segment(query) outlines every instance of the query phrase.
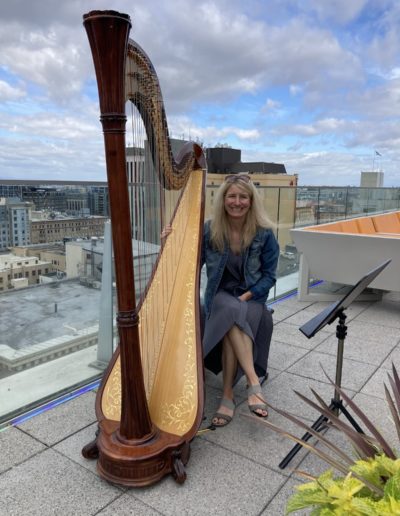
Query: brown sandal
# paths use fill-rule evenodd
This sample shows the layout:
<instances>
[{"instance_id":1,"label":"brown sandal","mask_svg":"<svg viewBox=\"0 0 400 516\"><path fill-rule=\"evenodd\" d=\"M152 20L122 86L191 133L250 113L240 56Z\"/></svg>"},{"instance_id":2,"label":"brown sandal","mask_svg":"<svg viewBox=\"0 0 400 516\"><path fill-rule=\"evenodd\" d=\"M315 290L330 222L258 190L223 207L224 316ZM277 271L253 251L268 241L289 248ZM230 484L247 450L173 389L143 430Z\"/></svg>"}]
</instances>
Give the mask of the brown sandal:
<instances>
[{"instance_id":1,"label":"brown sandal","mask_svg":"<svg viewBox=\"0 0 400 516\"><path fill-rule=\"evenodd\" d=\"M258 417L263 418L267 418L268 416L268 412L266 403L262 403L250 404L249 402L249 408L250 412L251 412ZM261 386L259 384L255 385L249 386L247 390L248 396L254 395L258 395L262 394L262 390ZM267 414L265 415L260 414L257 410L262 410L267 412Z\"/></svg>"},{"instance_id":2,"label":"brown sandal","mask_svg":"<svg viewBox=\"0 0 400 516\"><path fill-rule=\"evenodd\" d=\"M233 417L226 414L220 412L216 412L213 417L212 420L212 425L215 427L221 427L225 426L231 422ZM227 398L223 398L220 403L220 407L224 407L231 410L235 411L236 406L234 401ZM221 419L224 421L221 423L214 423L215 418L216 419Z\"/></svg>"}]
</instances>

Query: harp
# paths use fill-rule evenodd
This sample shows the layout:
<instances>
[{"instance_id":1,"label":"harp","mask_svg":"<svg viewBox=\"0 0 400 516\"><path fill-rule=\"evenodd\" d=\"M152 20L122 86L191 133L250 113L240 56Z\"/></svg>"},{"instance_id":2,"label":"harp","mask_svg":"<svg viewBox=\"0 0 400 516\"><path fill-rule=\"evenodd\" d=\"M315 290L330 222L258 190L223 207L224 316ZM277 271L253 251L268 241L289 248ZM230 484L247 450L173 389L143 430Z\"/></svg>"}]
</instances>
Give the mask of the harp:
<instances>
[{"instance_id":1,"label":"harp","mask_svg":"<svg viewBox=\"0 0 400 516\"><path fill-rule=\"evenodd\" d=\"M97 468L100 475L108 481L127 486L142 486L154 483L171 472L176 481L181 483L186 479L185 466L189 458L190 442L195 435L202 419L204 391L200 332L199 297L200 250L204 211L205 161L201 147L193 143L186 144L176 162L173 158L159 85L152 65L143 50L128 37L131 25L129 16L113 11L91 11L83 16L95 66L104 139L114 251L118 309L117 316L119 344L105 373L96 398L96 412L98 423L96 439L81 451L86 458L97 458ZM162 245L149 281L140 300L136 300L128 187L125 134L126 117L125 110L126 99L134 104L144 124L150 154L162 188L179 191L179 203L174 211L171 234ZM145 213L147 225L156 212L163 213L162 206Z\"/></svg>"}]
</instances>

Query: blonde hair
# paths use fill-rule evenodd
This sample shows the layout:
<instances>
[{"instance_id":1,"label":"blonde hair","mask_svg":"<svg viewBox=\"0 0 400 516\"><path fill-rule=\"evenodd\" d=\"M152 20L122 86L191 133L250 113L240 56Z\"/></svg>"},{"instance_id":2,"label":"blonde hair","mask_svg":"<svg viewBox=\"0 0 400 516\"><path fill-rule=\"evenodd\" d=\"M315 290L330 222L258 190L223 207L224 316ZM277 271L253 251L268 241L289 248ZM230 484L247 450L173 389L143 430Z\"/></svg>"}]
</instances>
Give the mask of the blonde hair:
<instances>
[{"instance_id":1,"label":"blonde hair","mask_svg":"<svg viewBox=\"0 0 400 516\"><path fill-rule=\"evenodd\" d=\"M250 245L256 234L259 228L272 228L275 226L266 214L260 197L254 184L251 181L247 182L238 180L233 182L224 181L219 188L216 194L214 206L214 212L210 227L211 232L210 236L212 245L219 251L223 252L226 243L229 242L229 224L227 215L224 204L226 195L231 186L235 185L249 195L250 199L250 207L245 219L243 229L241 247L242 251Z\"/></svg>"}]
</instances>

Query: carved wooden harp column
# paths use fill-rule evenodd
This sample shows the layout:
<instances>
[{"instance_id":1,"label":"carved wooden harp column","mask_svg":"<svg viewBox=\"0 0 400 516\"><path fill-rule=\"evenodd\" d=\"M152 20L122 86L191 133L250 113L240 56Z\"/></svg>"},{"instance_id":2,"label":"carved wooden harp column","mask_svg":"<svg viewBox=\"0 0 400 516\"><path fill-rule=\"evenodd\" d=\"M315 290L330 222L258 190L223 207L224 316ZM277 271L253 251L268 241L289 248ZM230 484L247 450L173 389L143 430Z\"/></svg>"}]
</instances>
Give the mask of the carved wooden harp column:
<instances>
[{"instance_id":1,"label":"carved wooden harp column","mask_svg":"<svg viewBox=\"0 0 400 516\"><path fill-rule=\"evenodd\" d=\"M189 459L189 443L196 433L201 421L203 406L203 381L198 297L200 250L204 210L205 162L201 148L195 144L185 145L180 163L175 163L170 148L164 110L152 97L160 94L155 72L141 48L128 38L131 23L128 15L112 11L91 11L83 17L93 57L98 85L101 119L104 135L115 263L118 309L117 320L119 344L106 372L96 398L96 413L99 423L98 437L81 451L86 458L98 457L97 468L101 476L112 482L128 486L141 486L153 483L171 472L179 483L187 477L183 467ZM172 289L166 317L159 315L155 301L157 285L162 281L162 261L169 259L174 236L169 237L153 271L151 284L147 287L147 298L136 307L129 197L126 162L125 126L126 122L125 105L127 97L135 104L139 113L146 114L145 126L152 155L159 167L160 183L169 188L184 188L180 203L192 207L190 214L184 216L190 234L178 243L182 249L195 248L195 258L182 257L174 260L184 268L175 275L182 281ZM139 326L146 316L153 325L161 324L153 365L142 368L145 344L141 342ZM134 77L139 86L137 91L126 92L126 73ZM179 418L172 415L183 405ZM177 389L171 389L171 383L176 381ZM184 198L191 194L190 200Z\"/></svg>"}]
</instances>

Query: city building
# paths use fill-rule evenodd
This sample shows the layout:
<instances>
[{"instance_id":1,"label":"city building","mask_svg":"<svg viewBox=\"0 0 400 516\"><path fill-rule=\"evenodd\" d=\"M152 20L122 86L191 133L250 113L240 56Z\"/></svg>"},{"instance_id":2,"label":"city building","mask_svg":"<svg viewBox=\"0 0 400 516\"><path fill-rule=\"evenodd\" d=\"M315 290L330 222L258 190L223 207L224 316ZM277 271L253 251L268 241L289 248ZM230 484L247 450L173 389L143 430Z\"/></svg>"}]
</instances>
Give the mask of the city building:
<instances>
[{"instance_id":1,"label":"city building","mask_svg":"<svg viewBox=\"0 0 400 516\"><path fill-rule=\"evenodd\" d=\"M66 256L64 243L50 243L48 244L34 244L26 246L14 247L10 248L10 251L13 255L21 257L37 257L40 261L47 262L51 262L53 271L62 276L66 274Z\"/></svg>"},{"instance_id":2,"label":"city building","mask_svg":"<svg viewBox=\"0 0 400 516\"><path fill-rule=\"evenodd\" d=\"M76 187L65 187L64 191L66 199L66 213L70 215L77 216L88 216L91 214L89 209L88 194L87 188L82 186L78 186Z\"/></svg>"},{"instance_id":3,"label":"city building","mask_svg":"<svg viewBox=\"0 0 400 516\"><path fill-rule=\"evenodd\" d=\"M91 215L95 215L109 217L109 205L108 186L87 186L88 203L89 211Z\"/></svg>"},{"instance_id":4,"label":"city building","mask_svg":"<svg viewBox=\"0 0 400 516\"><path fill-rule=\"evenodd\" d=\"M213 148L207 148L206 151L207 167L209 172L215 174L246 173L255 174L286 174L286 169L284 164L280 164L267 162L241 162L241 150L228 147L215 147ZM296 181L290 186L294 186L297 181Z\"/></svg>"},{"instance_id":5,"label":"city building","mask_svg":"<svg viewBox=\"0 0 400 516\"><path fill-rule=\"evenodd\" d=\"M50 210L60 212L65 212L67 208L66 197L66 192L58 187L44 186L33 186L27 185L22 190L22 195L21 200L33 203L36 210Z\"/></svg>"},{"instance_id":6,"label":"city building","mask_svg":"<svg viewBox=\"0 0 400 516\"><path fill-rule=\"evenodd\" d=\"M363 187L374 188L379 187L383 187L384 185L384 173L381 171L364 171L362 172L361 173L360 182L360 186Z\"/></svg>"},{"instance_id":7,"label":"city building","mask_svg":"<svg viewBox=\"0 0 400 516\"><path fill-rule=\"evenodd\" d=\"M107 217L92 216L80 218L64 217L42 220L31 220L31 243L35 244L42 243L60 242L65 239L88 238L94 236L98 237L104 235L104 224Z\"/></svg>"},{"instance_id":8,"label":"city building","mask_svg":"<svg viewBox=\"0 0 400 516\"><path fill-rule=\"evenodd\" d=\"M10 253L0 255L0 291L22 288L40 283L40 279L41 275L46 275L53 271L53 264L49 261L44 261L40 260L36 257L24 256L26 257L17 256Z\"/></svg>"},{"instance_id":9,"label":"city building","mask_svg":"<svg viewBox=\"0 0 400 516\"><path fill-rule=\"evenodd\" d=\"M93 237L89 239L80 239L73 241L66 242L65 246L66 260L66 273L68 279L77 278L87 278L92 285L100 288L104 247L104 239L102 238Z\"/></svg>"},{"instance_id":10,"label":"city building","mask_svg":"<svg viewBox=\"0 0 400 516\"><path fill-rule=\"evenodd\" d=\"M90 214L109 217L108 196L107 182L64 181L12 180L0 180L0 197L14 197L24 201L33 202L35 210L39 210L50 211L82 216Z\"/></svg>"},{"instance_id":11,"label":"city building","mask_svg":"<svg viewBox=\"0 0 400 516\"><path fill-rule=\"evenodd\" d=\"M10 197L8 198L0 198L0 251L4 251L9 247L13 246L26 245L30 243L29 213L32 207L32 203L22 202L18 198Z\"/></svg>"}]
</instances>

